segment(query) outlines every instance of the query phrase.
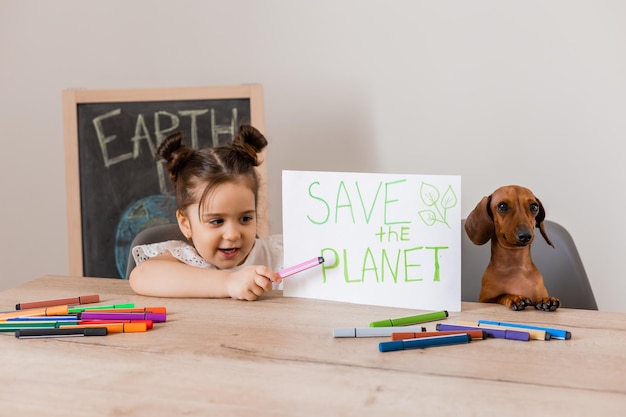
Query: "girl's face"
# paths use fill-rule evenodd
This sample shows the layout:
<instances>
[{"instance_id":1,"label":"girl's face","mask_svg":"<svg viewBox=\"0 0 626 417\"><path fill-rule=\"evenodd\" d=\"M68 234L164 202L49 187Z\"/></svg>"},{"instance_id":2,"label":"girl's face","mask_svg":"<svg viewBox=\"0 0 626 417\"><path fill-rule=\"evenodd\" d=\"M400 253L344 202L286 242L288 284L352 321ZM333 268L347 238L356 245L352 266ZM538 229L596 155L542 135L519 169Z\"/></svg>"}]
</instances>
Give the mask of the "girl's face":
<instances>
[{"instance_id":1,"label":"girl's face","mask_svg":"<svg viewBox=\"0 0 626 417\"><path fill-rule=\"evenodd\" d=\"M192 240L194 246L200 255L208 262L220 269L231 269L243 263L247 257L255 243L257 224L254 193L241 182L228 182L219 185L206 196L205 204L198 219L198 202L189 206L183 212L177 211L178 222L182 232ZM199 196L203 190L197 190Z\"/></svg>"}]
</instances>

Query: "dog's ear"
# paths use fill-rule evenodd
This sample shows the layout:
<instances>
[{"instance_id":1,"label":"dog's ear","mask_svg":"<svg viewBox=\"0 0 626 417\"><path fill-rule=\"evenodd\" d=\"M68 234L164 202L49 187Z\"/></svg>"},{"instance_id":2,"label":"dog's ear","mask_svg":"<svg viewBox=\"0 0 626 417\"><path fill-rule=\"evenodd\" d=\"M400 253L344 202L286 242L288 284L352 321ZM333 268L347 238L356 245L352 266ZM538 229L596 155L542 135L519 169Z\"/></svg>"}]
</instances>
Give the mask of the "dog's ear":
<instances>
[{"instance_id":1,"label":"dog's ear","mask_svg":"<svg viewBox=\"0 0 626 417\"><path fill-rule=\"evenodd\" d=\"M553 243L552 243L548 237L546 232L545 231L544 223L545 217L545 210L543 205L540 200L536 198L537 201L539 205L539 211L535 219L536 221L536 227L539 228L540 232L544 239L550 246L554 247Z\"/></svg>"},{"instance_id":2,"label":"dog's ear","mask_svg":"<svg viewBox=\"0 0 626 417\"><path fill-rule=\"evenodd\" d=\"M468 216L465 221L464 227L468 236L473 243L477 245L482 245L489 241L494 233L495 228L489 205L491 200L491 196L487 197L483 197L481 200Z\"/></svg>"}]
</instances>

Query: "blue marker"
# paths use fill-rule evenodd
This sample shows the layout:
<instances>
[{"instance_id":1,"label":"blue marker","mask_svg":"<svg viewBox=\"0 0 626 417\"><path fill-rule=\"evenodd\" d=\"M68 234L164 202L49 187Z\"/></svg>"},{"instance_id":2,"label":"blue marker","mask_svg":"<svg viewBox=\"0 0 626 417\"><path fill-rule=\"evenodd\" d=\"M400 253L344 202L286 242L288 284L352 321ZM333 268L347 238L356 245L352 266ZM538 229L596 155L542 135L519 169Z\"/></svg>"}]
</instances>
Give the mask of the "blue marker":
<instances>
[{"instance_id":1,"label":"blue marker","mask_svg":"<svg viewBox=\"0 0 626 417\"><path fill-rule=\"evenodd\" d=\"M76 315L59 315L55 316L41 316L23 317L19 317L7 318L5 322L19 322L40 321L62 322L69 321L67 322L75 321L79 321Z\"/></svg>"},{"instance_id":2,"label":"blue marker","mask_svg":"<svg viewBox=\"0 0 626 417\"><path fill-rule=\"evenodd\" d=\"M450 335L427 337L423 338L409 339L395 341L379 342L379 348L380 352L385 352L412 349L424 348L438 346L466 343L471 342L471 337L467 334L453 334L455 335Z\"/></svg>"},{"instance_id":3,"label":"blue marker","mask_svg":"<svg viewBox=\"0 0 626 417\"><path fill-rule=\"evenodd\" d=\"M504 322L500 322L484 320L478 320L478 323L519 328L523 329L527 329L542 330L547 332L551 337L556 339L567 340L571 339L571 333L568 331L562 329L558 329L536 326L520 324Z\"/></svg>"}]
</instances>

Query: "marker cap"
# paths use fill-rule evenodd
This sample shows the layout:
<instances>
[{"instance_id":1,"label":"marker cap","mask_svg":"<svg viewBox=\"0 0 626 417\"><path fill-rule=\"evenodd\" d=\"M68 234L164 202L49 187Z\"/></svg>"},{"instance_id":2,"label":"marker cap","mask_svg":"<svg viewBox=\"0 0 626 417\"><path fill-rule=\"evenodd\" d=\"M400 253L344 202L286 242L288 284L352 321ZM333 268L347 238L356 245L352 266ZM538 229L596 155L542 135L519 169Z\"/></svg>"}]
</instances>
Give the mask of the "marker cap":
<instances>
[{"instance_id":1,"label":"marker cap","mask_svg":"<svg viewBox=\"0 0 626 417\"><path fill-rule=\"evenodd\" d=\"M334 328L333 331L333 337L338 338L345 338L356 337L356 329L354 328Z\"/></svg>"},{"instance_id":2,"label":"marker cap","mask_svg":"<svg viewBox=\"0 0 626 417\"><path fill-rule=\"evenodd\" d=\"M322 262L326 265L332 267L336 264L336 258L335 254L331 251L323 256L322 258Z\"/></svg>"},{"instance_id":3,"label":"marker cap","mask_svg":"<svg viewBox=\"0 0 626 417\"><path fill-rule=\"evenodd\" d=\"M404 343L401 341L389 341L391 342L379 343L379 351L382 352L387 352L392 351L403 350L404 348Z\"/></svg>"},{"instance_id":4,"label":"marker cap","mask_svg":"<svg viewBox=\"0 0 626 417\"><path fill-rule=\"evenodd\" d=\"M78 297L80 305L81 304L87 304L96 303L100 302L100 298L99 295L85 295L87 296L82 296Z\"/></svg>"},{"instance_id":5,"label":"marker cap","mask_svg":"<svg viewBox=\"0 0 626 417\"><path fill-rule=\"evenodd\" d=\"M124 323L123 326L123 332L145 332L147 329L147 325L144 321L144 323Z\"/></svg>"},{"instance_id":6,"label":"marker cap","mask_svg":"<svg viewBox=\"0 0 626 417\"><path fill-rule=\"evenodd\" d=\"M68 307L67 305L64 305L60 306L55 306L47 307L46 312L47 316L62 315L66 315L68 312Z\"/></svg>"}]
</instances>

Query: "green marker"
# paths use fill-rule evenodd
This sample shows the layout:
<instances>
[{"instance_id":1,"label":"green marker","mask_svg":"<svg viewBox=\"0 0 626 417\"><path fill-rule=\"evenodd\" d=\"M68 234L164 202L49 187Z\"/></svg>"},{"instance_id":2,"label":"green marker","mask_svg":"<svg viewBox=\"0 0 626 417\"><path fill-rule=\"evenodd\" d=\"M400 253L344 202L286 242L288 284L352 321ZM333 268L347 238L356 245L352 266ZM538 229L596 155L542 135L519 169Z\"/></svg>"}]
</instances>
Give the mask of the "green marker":
<instances>
[{"instance_id":1,"label":"green marker","mask_svg":"<svg viewBox=\"0 0 626 417\"><path fill-rule=\"evenodd\" d=\"M132 303L128 303L126 304L104 305L97 306L83 307L68 308L68 313L72 314L81 312L85 311L100 310L107 310L125 308L134 308L136 304Z\"/></svg>"},{"instance_id":2,"label":"green marker","mask_svg":"<svg viewBox=\"0 0 626 417\"><path fill-rule=\"evenodd\" d=\"M448 316L448 312L444 310L436 312L428 313L400 318L392 319L388 319L379 321L371 322L369 327L385 327L404 326L417 324L426 322L446 319Z\"/></svg>"}]
</instances>

